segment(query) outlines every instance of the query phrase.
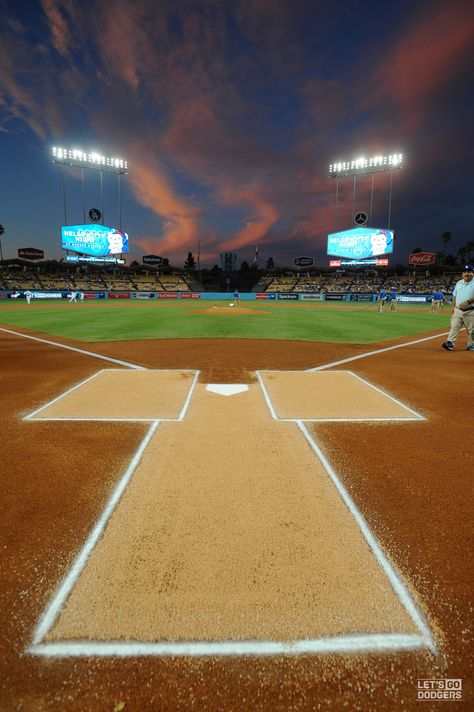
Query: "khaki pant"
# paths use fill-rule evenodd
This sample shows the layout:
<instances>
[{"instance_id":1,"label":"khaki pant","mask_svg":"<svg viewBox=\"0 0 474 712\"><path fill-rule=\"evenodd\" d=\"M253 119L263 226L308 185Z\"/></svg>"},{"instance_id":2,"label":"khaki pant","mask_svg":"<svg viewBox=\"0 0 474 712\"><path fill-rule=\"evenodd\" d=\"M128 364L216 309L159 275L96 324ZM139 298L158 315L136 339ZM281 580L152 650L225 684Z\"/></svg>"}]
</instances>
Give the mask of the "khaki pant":
<instances>
[{"instance_id":1,"label":"khaki pant","mask_svg":"<svg viewBox=\"0 0 474 712\"><path fill-rule=\"evenodd\" d=\"M465 326L467 333L467 346L474 346L474 309L467 311L463 311L459 308L455 308L451 318L451 326L447 341L450 341L454 344L463 325Z\"/></svg>"}]
</instances>

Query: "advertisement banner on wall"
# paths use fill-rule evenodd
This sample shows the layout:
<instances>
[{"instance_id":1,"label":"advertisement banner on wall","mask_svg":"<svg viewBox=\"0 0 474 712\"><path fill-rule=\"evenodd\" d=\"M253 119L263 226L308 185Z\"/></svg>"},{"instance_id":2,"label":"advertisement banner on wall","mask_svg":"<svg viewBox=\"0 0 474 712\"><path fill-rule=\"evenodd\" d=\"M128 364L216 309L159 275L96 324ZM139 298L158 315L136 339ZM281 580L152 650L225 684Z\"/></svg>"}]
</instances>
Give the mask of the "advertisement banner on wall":
<instances>
[{"instance_id":1,"label":"advertisement banner on wall","mask_svg":"<svg viewBox=\"0 0 474 712\"><path fill-rule=\"evenodd\" d=\"M408 263L411 265L418 265L422 266L426 265L435 264L436 260L436 254L429 252L419 252L417 253L413 253L409 255Z\"/></svg>"},{"instance_id":2,"label":"advertisement banner on wall","mask_svg":"<svg viewBox=\"0 0 474 712\"><path fill-rule=\"evenodd\" d=\"M181 295L181 299L199 299L201 298L201 294L200 293L186 292L182 292Z\"/></svg>"},{"instance_id":3,"label":"advertisement banner on wall","mask_svg":"<svg viewBox=\"0 0 474 712\"><path fill-rule=\"evenodd\" d=\"M130 292L109 292L108 298L111 299L130 299Z\"/></svg>"},{"instance_id":4,"label":"advertisement banner on wall","mask_svg":"<svg viewBox=\"0 0 474 712\"><path fill-rule=\"evenodd\" d=\"M292 293L294 292L290 293L278 293L278 299L281 300L297 300L300 298L299 297L298 293Z\"/></svg>"},{"instance_id":5,"label":"advertisement banner on wall","mask_svg":"<svg viewBox=\"0 0 474 712\"><path fill-rule=\"evenodd\" d=\"M373 301L374 297L375 296L371 293L352 293L350 296L350 301L366 302Z\"/></svg>"},{"instance_id":6,"label":"advertisement banner on wall","mask_svg":"<svg viewBox=\"0 0 474 712\"><path fill-rule=\"evenodd\" d=\"M157 294L157 298L160 299L178 299L178 292L158 292Z\"/></svg>"},{"instance_id":7,"label":"advertisement banner on wall","mask_svg":"<svg viewBox=\"0 0 474 712\"><path fill-rule=\"evenodd\" d=\"M276 299L276 295L275 291L270 293L256 293L256 299L259 300L274 300Z\"/></svg>"},{"instance_id":8,"label":"advertisement banner on wall","mask_svg":"<svg viewBox=\"0 0 474 712\"><path fill-rule=\"evenodd\" d=\"M44 251L36 248L29 247L27 248L18 248L18 257L23 259L32 260L40 260L44 259Z\"/></svg>"},{"instance_id":9,"label":"advertisement banner on wall","mask_svg":"<svg viewBox=\"0 0 474 712\"><path fill-rule=\"evenodd\" d=\"M413 302L411 303L420 302L430 302L432 298L432 295L420 295L406 294L397 295L397 301L402 302Z\"/></svg>"},{"instance_id":10,"label":"advertisement banner on wall","mask_svg":"<svg viewBox=\"0 0 474 712\"><path fill-rule=\"evenodd\" d=\"M144 264L159 265L157 266L163 265L165 261L163 257L155 255L143 255L142 260L143 264Z\"/></svg>"},{"instance_id":11,"label":"advertisement banner on wall","mask_svg":"<svg viewBox=\"0 0 474 712\"><path fill-rule=\"evenodd\" d=\"M301 293L300 297L302 301L321 301L324 299L324 295L321 293Z\"/></svg>"},{"instance_id":12,"label":"advertisement banner on wall","mask_svg":"<svg viewBox=\"0 0 474 712\"><path fill-rule=\"evenodd\" d=\"M67 292L39 292L33 291L35 292L31 292L31 297L34 299L61 299L67 297ZM21 293L24 295L24 292Z\"/></svg>"},{"instance_id":13,"label":"advertisement banner on wall","mask_svg":"<svg viewBox=\"0 0 474 712\"><path fill-rule=\"evenodd\" d=\"M337 293L327 292L325 295L325 300L328 301L343 301L346 295L345 293Z\"/></svg>"},{"instance_id":14,"label":"advertisement banner on wall","mask_svg":"<svg viewBox=\"0 0 474 712\"><path fill-rule=\"evenodd\" d=\"M155 295L155 292L135 292L131 294L134 299L148 300L146 299L154 299Z\"/></svg>"},{"instance_id":15,"label":"advertisement banner on wall","mask_svg":"<svg viewBox=\"0 0 474 712\"><path fill-rule=\"evenodd\" d=\"M301 256L293 258L293 262L294 266L300 267L304 267L313 266L315 260L311 257L305 256Z\"/></svg>"}]
</instances>

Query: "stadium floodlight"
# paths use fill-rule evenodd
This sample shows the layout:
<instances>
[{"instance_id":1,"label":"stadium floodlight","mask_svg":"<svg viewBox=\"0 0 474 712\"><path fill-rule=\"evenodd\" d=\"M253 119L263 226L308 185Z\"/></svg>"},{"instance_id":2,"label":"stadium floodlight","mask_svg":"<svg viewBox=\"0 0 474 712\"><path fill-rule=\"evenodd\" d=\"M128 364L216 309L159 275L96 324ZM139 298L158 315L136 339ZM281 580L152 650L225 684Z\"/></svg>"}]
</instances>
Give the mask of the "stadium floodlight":
<instances>
[{"instance_id":1,"label":"stadium floodlight","mask_svg":"<svg viewBox=\"0 0 474 712\"><path fill-rule=\"evenodd\" d=\"M337 178L377 172L398 170L402 167L403 157L402 153L393 153L393 154L373 156L369 158L362 157L349 161L341 161L330 164L329 169L329 178Z\"/></svg>"},{"instance_id":2,"label":"stadium floodlight","mask_svg":"<svg viewBox=\"0 0 474 712\"><path fill-rule=\"evenodd\" d=\"M89 168L125 175L128 173L128 162L120 158L105 156L95 152L86 152L76 148L72 149L54 146L51 150L53 162L58 164L75 166L83 168Z\"/></svg>"}]
</instances>

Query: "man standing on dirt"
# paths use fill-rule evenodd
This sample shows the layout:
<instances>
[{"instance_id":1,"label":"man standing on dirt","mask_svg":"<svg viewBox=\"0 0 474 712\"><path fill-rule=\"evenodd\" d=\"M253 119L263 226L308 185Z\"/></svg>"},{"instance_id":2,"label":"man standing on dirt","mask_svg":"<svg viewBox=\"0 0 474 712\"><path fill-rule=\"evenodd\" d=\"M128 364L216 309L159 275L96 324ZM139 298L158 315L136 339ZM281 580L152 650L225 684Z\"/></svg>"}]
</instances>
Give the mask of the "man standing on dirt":
<instances>
[{"instance_id":1,"label":"man standing on dirt","mask_svg":"<svg viewBox=\"0 0 474 712\"><path fill-rule=\"evenodd\" d=\"M457 282L453 291L451 326L447 341L442 344L442 347L447 350L454 350L456 340L459 334L460 329L464 325L467 332L467 350L474 352L474 266L470 265L466 265L463 270L462 279Z\"/></svg>"},{"instance_id":2,"label":"man standing on dirt","mask_svg":"<svg viewBox=\"0 0 474 712\"><path fill-rule=\"evenodd\" d=\"M235 290L233 294L233 298L235 306L239 307L240 305L240 296L238 290Z\"/></svg>"}]
</instances>

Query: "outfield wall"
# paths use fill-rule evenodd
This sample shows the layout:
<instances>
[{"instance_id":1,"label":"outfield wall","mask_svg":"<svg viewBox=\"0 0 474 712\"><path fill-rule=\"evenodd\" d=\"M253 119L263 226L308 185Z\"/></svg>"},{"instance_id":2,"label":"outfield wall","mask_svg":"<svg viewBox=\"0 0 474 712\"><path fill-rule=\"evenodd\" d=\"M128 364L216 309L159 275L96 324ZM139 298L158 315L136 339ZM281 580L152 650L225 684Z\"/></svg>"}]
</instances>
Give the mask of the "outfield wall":
<instances>
[{"instance_id":1,"label":"outfield wall","mask_svg":"<svg viewBox=\"0 0 474 712\"><path fill-rule=\"evenodd\" d=\"M233 301L234 297L232 292L183 292L129 291L125 290L115 291L99 291L90 290L82 292L85 300L135 300L146 301L150 300L169 301L183 300L220 301ZM313 302L355 302L372 303L377 301L377 294L371 293L323 292L267 292L263 293L240 293L240 301ZM67 300L71 292L64 291L31 290L32 300ZM431 303L432 294L414 294L402 293L397 295L397 301L401 303ZM21 301L25 300L26 290L1 290L0 295L0 300L6 300ZM451 298L452 294L445 294L445 297Z\"/></svg>"}]
</instances>

